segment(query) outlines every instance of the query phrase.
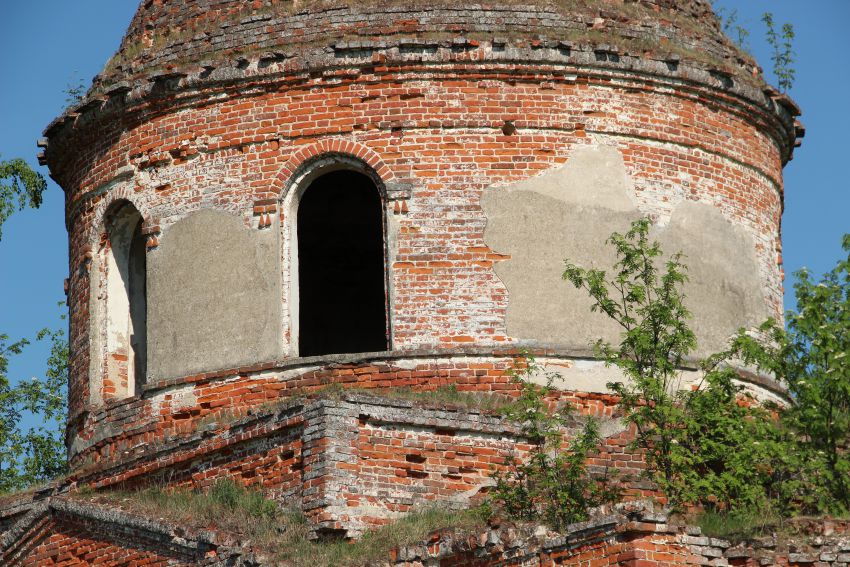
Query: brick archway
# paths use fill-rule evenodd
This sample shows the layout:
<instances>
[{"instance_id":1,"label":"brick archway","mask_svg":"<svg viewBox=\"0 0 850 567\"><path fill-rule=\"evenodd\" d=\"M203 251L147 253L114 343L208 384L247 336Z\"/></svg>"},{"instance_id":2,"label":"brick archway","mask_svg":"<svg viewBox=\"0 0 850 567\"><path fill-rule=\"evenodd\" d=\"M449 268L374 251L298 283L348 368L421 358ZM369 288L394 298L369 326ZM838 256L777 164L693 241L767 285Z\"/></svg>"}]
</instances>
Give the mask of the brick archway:
<instances>
[{"instance_id":1,"label":"brick archway","mask_svg":"<svg viewBox=\"0 0 850 567\"><path fill-rule=\"evenodd\" d=\"M387 183L395 179L395 175L374 150L358 142L339 138L323 139L299 149L292 154L287 162L280 170L276 176L271 187L271 191L277 200L282 200L297 178L298 171L311 161L323 156L342 155L361 161L374 171L383 183Z\"/></svg>"},{"instance_id":2,"label":"brick archway","mask_svg":"<svg viewBox=\"0 0 850 567\"><path fill-rule=\"evenodd\" d=\"M130 185L124 185L113 189L103 195L103 197L96 206L90 227L87 242L92 246L96 246L104 229L105 219L116 204L123 202L127 202L133 205L143 218L148 222L149 214L141 200Z\"/></svg>"}]
</instances>

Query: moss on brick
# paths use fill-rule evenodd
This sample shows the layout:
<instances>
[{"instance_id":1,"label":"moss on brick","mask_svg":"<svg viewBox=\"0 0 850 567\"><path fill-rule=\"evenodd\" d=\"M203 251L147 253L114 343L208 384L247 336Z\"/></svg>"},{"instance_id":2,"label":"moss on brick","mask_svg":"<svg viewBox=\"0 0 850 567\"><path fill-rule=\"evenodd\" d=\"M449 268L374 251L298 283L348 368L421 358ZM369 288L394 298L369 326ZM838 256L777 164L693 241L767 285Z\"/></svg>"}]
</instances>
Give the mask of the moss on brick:
<instances>
[{"instance_id":1,"label":"moss on brick","mask_svg":"<svg viewBox=\"0 0 850 567\"><path fill-rule=\"evenodd\" d=\"M301 50L326 46L334 40L360 39L364 36L402 37L408 35L445 39L465 35L478 36L477 23L464 30L454 25L438 33L407 26L398 29L386 28L386 34L365 31L359 26L352 35L341 30L351 26L345 17L340 20L340 29L317 30L307 26L306 33L255 44L240 29L261 31L266 20L292 18L342 9L354 14L370 14L370 21L382 18L415 19L434 10L464 12L447 0L404 2L393 0L388 2L341 0L323 0L315 2L279 2L260 7L243 4L237 9L225 10L218 6L205 11L201 5L191 10L158 12L156 7L139 11L120 49L104 68L97 90L142 70L148 73L171 66L179 67L201 62L250 55L279 48L296 47ZM517 11L540 10L540 18L521 22L507 15L490 33L509 38L539 39L545 37L591 44L612 44L625 51L673 55L723 69L747 82L758 84L762 77L755 79L749 71L744 72L741 67L755 68L754 60L724 36L715 16L705 2L692 1L688 7L671 8L663 2L626 2L614 4L597 0L562 0L540 1L501 0L495 4L485 6L471 5L468 11L512 9ZM554 14L570 24L553 29L549 20ZM209 39L223 34L234 41L221 42L227 47L220 47ZM144 23L158 22L151 31L142 31ZM162 63L158 63L164 52L173 53ZM324 31L313 40L309 36L314 31Z\"/></svg>"}]
</instances>

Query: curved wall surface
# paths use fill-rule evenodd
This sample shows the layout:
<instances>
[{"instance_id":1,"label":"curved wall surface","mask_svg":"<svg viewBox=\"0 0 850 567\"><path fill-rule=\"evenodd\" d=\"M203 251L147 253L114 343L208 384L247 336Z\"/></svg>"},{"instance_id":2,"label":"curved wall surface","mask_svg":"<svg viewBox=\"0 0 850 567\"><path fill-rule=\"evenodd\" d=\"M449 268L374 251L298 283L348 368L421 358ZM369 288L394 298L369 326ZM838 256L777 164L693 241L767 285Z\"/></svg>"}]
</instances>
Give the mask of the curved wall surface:
<instances>
[{"instance_id":1,"label":"curved wall surface","mask_svg":"<svg viewBox=\"0 0 850 567\"><path fill-rule=\"evenodd\" d=\"M587 266L610 267L605 237L648 215L665 250L685 252L692 276L687 291L702 354L716 351L735 330L782 314L781 242L782 169L800 132L793 102L761 86L753 63L740 58L722 37L705 2L593 3L571 13L559 4L402 8L328 2L302 8L284 2L245 12L241 2L149 2L143 3L120 50L83 102L50 125L45 159L66 191L71 263L69 293L72 351L68 437L74 466L108 466L130 458L155 442L191 434L203 420L227 411L243 412L286 395L335 381L367 387L456 385L463 390L511 389L505 372L520 348L528 348L563 377L559 386L606 405L605 382L616 376L593 359L589 345L599 336L616 339L616 328L589 309L589 301L560 278L565 257ZM382 197L389 352L298 357L298 201L314 179L340 169L366 174ZM98 260L108 246L109 211L122 201L131 202L144 220L147 249L147 374L131 396L96 391L116 354L104 351L108 300ZM779 386L755 375L748 386L762 397L782 396Z\"/></svg>"}]
</instances>

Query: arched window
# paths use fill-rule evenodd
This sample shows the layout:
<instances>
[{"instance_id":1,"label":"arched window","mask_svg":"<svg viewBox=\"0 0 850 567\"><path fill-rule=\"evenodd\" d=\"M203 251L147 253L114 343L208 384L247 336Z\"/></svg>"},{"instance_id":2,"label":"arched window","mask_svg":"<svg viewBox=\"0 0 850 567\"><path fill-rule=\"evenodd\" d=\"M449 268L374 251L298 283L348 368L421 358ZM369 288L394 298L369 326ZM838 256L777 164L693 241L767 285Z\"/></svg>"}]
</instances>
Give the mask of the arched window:
<instances>
[{"instance_id":1,"label":"arched window","mask_svg":"<svg viewBox=\"0 0 850 567\"><path fill-rule=\"evenodd\" d=\"M301 196L297 211L298 321L299 355L304 356L338 353L381 351L388 349L388 335L385 278L383 205L380 193L374 182L366 175L352 170L335 170L314 179Z\"/></svg>"},{"instance_id":2,"label":"arched window","mask_svg":"<svg viewBox=\"0 0 850 567\"><path fill-rule=\"evenodd\" d=\"M140 392L146 373L147 340L146 331L146 251L145 238L142 233L142 217L132 204L125 202L114 208L106 217L105 232L101 240L102 246L99 257L100 289L103 310L101 334L103 341L102 376L100 394L102 400L130 397Z\"/></svg>"}]
</instances>

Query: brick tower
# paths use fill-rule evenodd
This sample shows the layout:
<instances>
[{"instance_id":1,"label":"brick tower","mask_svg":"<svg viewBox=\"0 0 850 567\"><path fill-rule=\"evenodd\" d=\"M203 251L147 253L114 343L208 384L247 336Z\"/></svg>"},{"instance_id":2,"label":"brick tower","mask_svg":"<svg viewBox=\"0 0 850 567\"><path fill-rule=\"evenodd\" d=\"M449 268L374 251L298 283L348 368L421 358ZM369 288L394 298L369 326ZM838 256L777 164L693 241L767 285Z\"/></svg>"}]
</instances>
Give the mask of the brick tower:
<instances>
[{"instance_id":1,"label":"brick tower","mask_svg":"<svg viewBox=\"0 0 850 567\"><path fill-rule=\"evenodd\" d=\"M49 124L42 158L65 191L70 247L71 368L67 441L76 480L95 487L165 483L201 487L228 476L301 506L317 530L355 536L426 501L442 500L461 507L486 484L491 464L516 447L508 425L484 411L424 407L379 395L386 388L504 391L514 387L505 375L520 347L537 353L538 362L561 376L556 385L586 412L610 417L612 400L604 387L615 372L594 359L589 346L598 336L616 338L617 330L560 277L564 259L605 268L612 262L604 237L647 215L664 250L685 252L691 279L687 291L702 354L716 351L735 330L782 314L781 220L783 167L802 133L794 102L764 84L759 67L723 35L707 0L621 0L450 2L144 0L117 51L82 102ZM783 395L769 377L747 375L747 387L762 399ZM331 383L358 389L331 400L303 396Z\"/></svg>"}]
</instances>

